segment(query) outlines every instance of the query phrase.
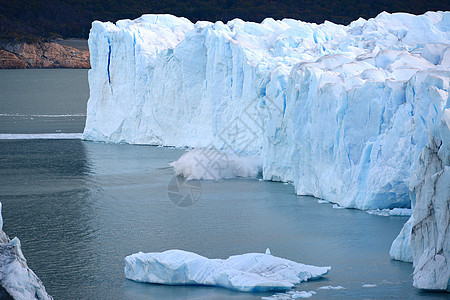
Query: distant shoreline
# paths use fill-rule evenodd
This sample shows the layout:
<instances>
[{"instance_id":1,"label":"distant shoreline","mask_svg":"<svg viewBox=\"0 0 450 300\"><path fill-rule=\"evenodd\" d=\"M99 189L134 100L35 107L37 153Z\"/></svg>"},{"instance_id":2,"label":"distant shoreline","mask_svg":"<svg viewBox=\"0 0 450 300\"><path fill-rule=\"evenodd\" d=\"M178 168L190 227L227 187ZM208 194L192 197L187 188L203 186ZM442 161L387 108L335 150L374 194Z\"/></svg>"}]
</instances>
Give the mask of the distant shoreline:
<instances>
[{"instance_id":1,"label":"distant shoreline","mask_svg":"<svg viewBox=\"0 0 450 300\"><path fill-rule=\"evenodd\" d=\"M36 42L32 43L18 42L0 42L0 69L42 69L63 68L90 69L90 61L87 40L75 39L62 39L49 42Z\"/></svg>"},{"instance_id":2,"label":"distant shoreline","mask_svg":"<svg viewBox=\"0 0 450 300\"><path fill-rule=\"evenodd\" d=\"M88 51L89 49L88 44L88 40L82 39L62 39L60 40L55 40L55 42L59 44L64 46L68 46L76 49L84 51Z\"/></svg>"}]
</instances>

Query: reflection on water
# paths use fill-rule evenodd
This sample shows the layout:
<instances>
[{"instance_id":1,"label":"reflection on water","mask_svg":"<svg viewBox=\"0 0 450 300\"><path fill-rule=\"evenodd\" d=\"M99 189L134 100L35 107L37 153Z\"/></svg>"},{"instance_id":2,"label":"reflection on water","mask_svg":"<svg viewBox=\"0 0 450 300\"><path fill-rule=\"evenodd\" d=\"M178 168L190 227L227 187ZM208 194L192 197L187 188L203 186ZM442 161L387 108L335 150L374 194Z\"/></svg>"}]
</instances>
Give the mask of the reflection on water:
<instances>
[{"instance_id":1,"label":"reflection on water","mask_svg":"<svg viewBox=\"0 0 450 300\"><path fill-rule=\"evenodd\" d=\"M292 186L279 183L244 180L207 181L202 183L201 199L194 205L186 208L175 206L167 197L167 187L174 174L167 164L182 155L182 150L144 146L118 145L85 142L78 140L12 140L0 142L0 200L4 205L3 213L6 233L21 238L24 252L30 266L44 282L49 292L57 299L85 298L90 299L229 299L255 299L269 294L245 294L212 287L176 287L135 283L124 278L124 256L140 251L149 252L177 249L192 251L211 258L221 258L248 252L263 252L268 246L274 255L309 264L334 267L324 279L298 285L300 290L317 290L315 298L382 298L386 297L419 298L424 295L412 287L411 264L391 261L388 254L391 243L407 218L373 216L357 210L337 210L326 204L318 204L313 197L296 197ZM345 286L345 290L318 290L322 285ZM364 283L377 284L375 288L362 288ZM424 294L444 298L443 294Z\"/></svg>"},{"instance_id":2,"label":"reflection on water","mask_svg":"<svg viewBox=\"0 0 450 300\"><path fill-rule=\"evenodd\" d=\"M97 229L92 226L93 213L90 206L90 192L86 185L85 178L90 173L83 142L75 140L57 141L33 140L17 141L0 141L0 200L3 204L4 230L11 236L17 236L22 240L24 254L30 266L48 287L49 291L57 296L67 298L64 290L72 291L72 296L77 288L81 291L85 282L91 281L95 274L96 266L92 265L92 258L95 254L91 245ZM58 291L54 291L55 286Z\"/></svg>"}]
</instances>

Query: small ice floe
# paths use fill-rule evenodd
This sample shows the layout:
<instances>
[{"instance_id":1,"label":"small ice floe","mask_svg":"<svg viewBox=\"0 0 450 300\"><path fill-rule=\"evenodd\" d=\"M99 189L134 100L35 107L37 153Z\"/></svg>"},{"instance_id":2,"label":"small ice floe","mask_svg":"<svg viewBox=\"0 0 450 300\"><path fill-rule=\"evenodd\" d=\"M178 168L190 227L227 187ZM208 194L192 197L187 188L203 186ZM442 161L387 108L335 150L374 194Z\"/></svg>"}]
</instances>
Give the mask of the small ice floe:
<instances>
[{"instance_id":1,"label":"small ice floe","mask_svg":"<svg viewBox=\"0 0 450 300\"><path fill-rule=\"evenodd\" d=\"M332 208L333 207L335 209L344 209L346 208L337 204L333 204Z\"/></svg>"},{"instance_id":2,"label":"small ice floe","mask_svg":"<svg viewBox=\"0 0 450 300\"><path fill-rule=\"evenodd\" d=\"M322 204L328 204L331 202L322 199L318 199L317 202L317 203Z\"/></svg>"},{"instance_id":3,"label":"small ice floe","mask_svg":"<svg viewBox=\"0 0 450 300\"><path fill-rule=\"evenodd\" d=\"M362 287L365 288L370 288L377 287L377 285L375 284L363 284Z\"/></svg>"},{"instance_id":4,"label":"small ice floe","mask_svg":"<svg viewBox=\"0 0 450 300\"><path fill-rule=\"evenodd\" d=\"M278 293L268 297L262 297L262 299L267 300L285 300L294 299L309 298L313 296L317 292L313 291L287 291L289 292L282 293Z\"/></svg>"},{"instance_id":5,"label":"small ice floe","mask_svg":"<svg viewBox=\"0 0 450 300\"><path fill-rule=\"evenodd\" d=\"M327 286L323 286L318 288L318 290L338 290L345 289L344 287L340 286L333 286L329 285Z\"/></svg>"},{"instance_id":6,"label":"small ice floe","mask_svg":"<svg viewBox=\"0 0 450 300\"><path fill-rule=\"evenodd\" d=\"M411 216L412 212L412 209L406 208L396 208L392 209L383 209L369 210L366 212L373 215L384 216Z\"/></svg>"},{"instance_id":7,"label":"small ice floe","mask_svg":"<svg viewBox=\"0 0 450 300\"><path fill-rule=\"evenodd\" d=\"M244 292L288 291L298 283L312 279L316 279L327 273L332 267L318 267L299 263L267 254L270 250L265 253L254 253L232 256L227 259L210 259L191 252L179 250L169 250L164 252L150 253L136 253L125 258L125 275L127 279L139 282L173 285L201 285L216 286Z\"/></svg>"}]
</instances>

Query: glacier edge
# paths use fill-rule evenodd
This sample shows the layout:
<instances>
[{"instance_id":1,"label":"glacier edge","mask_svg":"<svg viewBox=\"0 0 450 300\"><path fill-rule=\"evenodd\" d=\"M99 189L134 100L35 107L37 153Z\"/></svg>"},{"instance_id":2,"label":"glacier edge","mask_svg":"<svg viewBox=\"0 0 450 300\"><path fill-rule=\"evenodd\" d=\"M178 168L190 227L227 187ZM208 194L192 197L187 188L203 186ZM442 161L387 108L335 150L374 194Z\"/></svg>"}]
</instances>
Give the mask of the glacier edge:
<instances>
[{"instance_id":1,"label":"glacier edge","mask_svg":"<svg viewBox=\"0 0 450 300\"><path fill-rule=\"evenodd\" d=\"M20 300L38 299L41 300L51 300L53 299L47 292L41 280L36 275L27 265L26 260L22 253L20 240L16 237L11 240L10 239L3 230L3 221L1 213L2 205L0 201L0 284L13 299Z\"/></svg>"}]
</instances>

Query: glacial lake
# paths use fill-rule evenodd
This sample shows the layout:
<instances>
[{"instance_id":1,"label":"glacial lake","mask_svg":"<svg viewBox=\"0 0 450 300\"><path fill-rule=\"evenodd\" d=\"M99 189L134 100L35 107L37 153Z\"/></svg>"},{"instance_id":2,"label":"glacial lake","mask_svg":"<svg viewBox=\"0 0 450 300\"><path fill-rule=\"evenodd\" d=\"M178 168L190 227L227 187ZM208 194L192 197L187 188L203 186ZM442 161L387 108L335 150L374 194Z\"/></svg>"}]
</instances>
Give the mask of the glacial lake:
<instances>
[{"instance_id":1,"label":"glacial lake","mask_svg":"<svg viewBox=\"0 0 450 300\"><path fill-rule=\"evenodd\" d=\"M170 200L167 193L169 183L175 176L168 163L179 158L185 150L150 146L102 144L78 140L0 139L0 200L3 204L4 231L11 237L18 236L22 243L22 249L30 267L42 280L48 292L57 299L257 299L274 293L247 294L214 287L153 285L133 282L124 278L124 257L137 252L155 252L170 249L184 249L212 258L226 258L231 255L253 252L263 252L269 247L273 255L312 265L333 267L323 279L299 284L296 289L302 291L317 291L311 299L346 298L398 298L403 299L446 298L446 294L422 292L412 287L412 264L390 260L389 254L390 245L408 218L374 216L358 210L344 209L333 209L331 204L319 204L315 198L296 196L293 186L281 183L239 179L197 182L201 187L196 193L196 203L187 207L179 207ZM0 70L0 134L74 133L83 131L88 93L87 70ZM343 290L318 290L326 285L343 286ZM364 284L377 285L371 288L363 288Z\"/></svg>"}]
</instances>

